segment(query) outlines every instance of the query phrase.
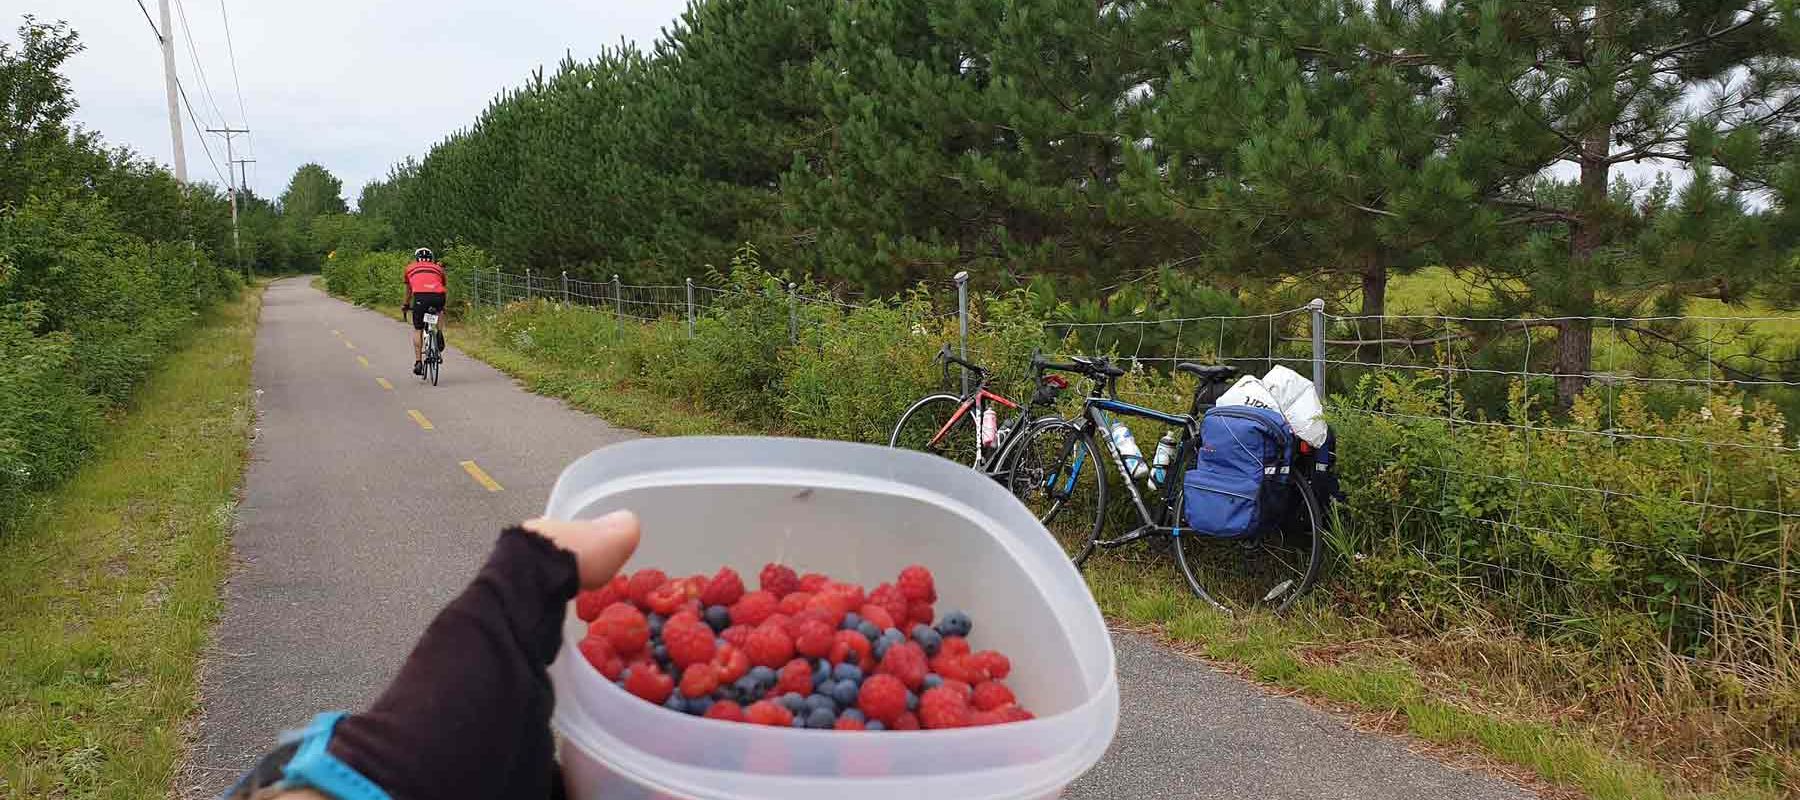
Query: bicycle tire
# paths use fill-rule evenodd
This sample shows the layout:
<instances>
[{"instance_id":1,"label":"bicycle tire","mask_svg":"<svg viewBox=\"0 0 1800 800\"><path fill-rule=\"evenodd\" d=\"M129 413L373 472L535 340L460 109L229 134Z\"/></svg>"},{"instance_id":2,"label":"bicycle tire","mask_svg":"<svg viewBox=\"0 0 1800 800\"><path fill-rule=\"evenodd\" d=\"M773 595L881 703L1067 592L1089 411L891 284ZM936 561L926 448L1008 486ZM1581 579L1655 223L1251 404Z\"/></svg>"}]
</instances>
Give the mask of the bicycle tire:
<instances>
[{"instance_id":1,"label":"bicycle tire","mask_svg":"<svg viewBox=\"0 0 1800 800\"><path fill-rule=\"evenodd\" d=\"M432 359L427 363L427 370L429 374L429 379L432 386L437 386L439 383L439 367L441 360L434 352Z\"/></svg>"},{"instance_id":2,"label":"bicycle tire","mask_svg":"<svg viewBox=\"0 0 1800 800\"><path fill-rule=\"evenodd\" d=\"M889 446L934 454L973 468L979 453L978 435L972 414L965 410L954 419L950 418L962 407L963 397L944 393L927 396L913 403L899 418L890 436ZM944 431L944 435L933 443L939 431Z\"/></svg>"},{"instance_id":3,"label":"bicycle tire","mask_svg":"<svg viewBox=\"0 0 1800 800\"><path fill-rule=\"evenodd\" d=\"M1297 520L1282 519L1249 539L1217 539L1190 532L1173 536L1177 561L1190 589L1198 598L1231 615L1258 606L1281 614L1312 589L1321 571L1326 540L1323 516L1309 480L1298 476L1289 484L1295 503L1286 510L1298 516ZM1241 576L1225 576L1225 567L1209 568L1209 558L1214 565L1235 555L1242 560ZM1267 571L1270 583L1258 578L1258 565L1265 561L1279 561ZM1300 522L1306 530L1297 531L1285 522ZM1295 556L1291 562L1280 561L1284 554Z\"/></svg>"},{"instance_id":4,"label":"bicycle tire","mask_svg":"<svg viewBox=\"0 0 1800 800\"><path fill-rule=\"evenodd\" d=\"M1104 524L1107 488L1106 468L1092 437L1082 426L1058 418L1036 424L1023 435L1028 437L1016 450L1008 476L1009 490L1039 518L1079 570L1093 552Z\"/></svg>"}]
</instances>

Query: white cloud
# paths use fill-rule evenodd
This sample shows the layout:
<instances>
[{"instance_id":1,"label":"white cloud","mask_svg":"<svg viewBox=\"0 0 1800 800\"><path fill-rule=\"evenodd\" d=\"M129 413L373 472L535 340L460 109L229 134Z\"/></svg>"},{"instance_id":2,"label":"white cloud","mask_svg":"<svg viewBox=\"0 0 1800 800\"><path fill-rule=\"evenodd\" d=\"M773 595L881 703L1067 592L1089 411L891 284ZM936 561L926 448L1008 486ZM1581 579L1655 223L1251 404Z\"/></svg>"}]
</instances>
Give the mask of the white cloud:
<instances>
[{"instance_id":1,"label":"white cloud","mask_svg":"<svg viewBox=\"0 0 1800 800\"><path fill-rule=\"evenodd\" d=\"M238 139L239 156L258 159L247 171L251 188L263 196L275 196L298 165L317 160L341 178L352 203L361 186L407 155L420 155L435 141L470 122L500 90L521 84L539 64L550 71L566 52L584 60L625 39L645 47L685 9L685 0L510 0L504 3L469 0L316 0L304 3L225 0L252 140ZM152 30L133 0L38 0L36 7L0 9L10 41L23 13L71 23L88 48L65 67L81 107L76 119L115 144L125 145L166 164L171 157L161 60ZM182 40L176 66L204 127L242 126L218 0L181 0L215 105L209 101ZM190 178L220 183L184 111L183 120ZM205 135L220 170L226 156L219 136ZM188 39L172 7L177 37ZM154 20L158 0L143 0Z\"/></svg>"}]
</instances>

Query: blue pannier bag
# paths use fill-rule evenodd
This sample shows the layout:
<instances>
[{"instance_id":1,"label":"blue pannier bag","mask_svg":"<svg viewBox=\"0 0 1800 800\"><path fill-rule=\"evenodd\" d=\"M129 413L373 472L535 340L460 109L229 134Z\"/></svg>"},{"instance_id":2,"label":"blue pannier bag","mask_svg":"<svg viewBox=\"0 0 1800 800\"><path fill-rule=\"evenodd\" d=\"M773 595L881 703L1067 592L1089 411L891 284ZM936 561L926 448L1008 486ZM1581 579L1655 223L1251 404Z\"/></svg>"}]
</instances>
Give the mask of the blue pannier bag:
<instances>
[{"instance_id":1,"label":"blue pannier bag","mask_svg":"<svg viewBox=\"0 0 1800 800\"><path fill-rule=\"evenodd\" d=\"M1279 522L1287 496L1288 469L1293 460L1294 438L1281 412L1253 406L1216 406L1206 411L1201 422L1201 445L1197 464L1184 477L1184 519L1196 534L1225 538L1240 538L1256 534L1266 525Z\"/></svg>"}]
</instances>

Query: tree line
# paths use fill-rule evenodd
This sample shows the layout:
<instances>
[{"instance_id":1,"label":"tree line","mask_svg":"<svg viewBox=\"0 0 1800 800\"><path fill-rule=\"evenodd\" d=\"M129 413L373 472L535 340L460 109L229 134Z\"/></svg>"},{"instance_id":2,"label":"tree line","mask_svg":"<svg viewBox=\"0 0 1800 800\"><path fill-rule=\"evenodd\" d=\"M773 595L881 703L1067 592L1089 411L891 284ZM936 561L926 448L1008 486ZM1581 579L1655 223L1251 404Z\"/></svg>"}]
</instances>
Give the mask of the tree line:
<instances>
[{"instance_id":1,"label":"tree line","mask_svg":"<svg viewBox=\"0 0 1800 800\"><path fill-rule=\"evenodd\" d=\"M770 264L881 294L971 268L1005 285L1046 277L1073 297L1106 299L1120 287L1195 280L1237 291L1282 286L1359 298L1361 314L1382 315L1390 277L1442 265L1484 290L1461 311L1557 318L1553 372L1576 377L1589 371L1594 337L1587 317L1679 312L1694 297L1788 307L1800 300L1794 247L1800 23L1792 6L1767 0L1446 0L1220 0L1206 3L1069 0L696 0L647 50L621 44L588 61L565 60L499 95L472 124L363 189L358 207L408 243L468 242L513 263L646 280L672 278L725 262L735 244L754 240ZM1686 183L1638 177L1633 164L1679 170ZM1577 377L1556 386L1565 404L1581 387Z\"/></svg>"}]
</instances>

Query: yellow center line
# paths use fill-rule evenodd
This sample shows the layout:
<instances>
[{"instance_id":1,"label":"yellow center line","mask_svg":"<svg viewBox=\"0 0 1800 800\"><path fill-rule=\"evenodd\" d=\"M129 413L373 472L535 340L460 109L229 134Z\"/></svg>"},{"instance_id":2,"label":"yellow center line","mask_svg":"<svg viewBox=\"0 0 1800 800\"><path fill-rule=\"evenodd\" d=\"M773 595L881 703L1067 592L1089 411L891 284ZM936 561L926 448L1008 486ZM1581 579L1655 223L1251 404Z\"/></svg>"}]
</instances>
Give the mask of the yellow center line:
<instances>
[{"instance_id":1,"label":"yellow center line","mask_svg":"<svg viewBox=\"0 0 1800 800\"><path fill-rule=\"evenodd\" d=\"M490 492L496 492L503 491L503 487L483 470L472 460L461 461L461 466L474 480Z\"/></svg>"},{"instance_id":2,"label":"yellow center line","mask_svg":"<svg viewBox=\"0 0 1800 800\"><path fill-rule=\"evenodd\" d=\"M385 377L377 377L376 382L384 389L390 391L394 391L394 387Z\"/></svg>"},{"instance_id":3,"label":"yellow center line","mask_svg":"<svg viewBox=\"0 0 1800 800\"><path fill-rule=\"evenodd\" d=\"M365 368L370 367L370 363L364 356L358 355L356 359L360 365Z\"/></svg>"},{"instance_id":4,"label":"yellow center line","mask_svg":"<svg viewBox=\"0 0 1800 800\"><path fill-rule=\"evenodd\" d=\"M424 430L435 430L433 425L419 410L408 409L407 414Z\"/></svg>"},{"instance_id":5,"label":"yellow center line","mask_svg":"<svg viewBox=\"0 0 1800 800\"><path fill-rule=\"evenodd\" d=\"M341 332L337 329L332 329L331 331L334 336L342 336Z\"/></svg>"},{"instance_id":6,"label":"yellow center line","mask_svg":"<svg viewBox=\"0 0 1800 800\"><path fill-rule=\"evenodd\" d=\"M347 349L355 349L355 345L351 341L346 339L344 343Z\"/></svg>"}]
</instances>

